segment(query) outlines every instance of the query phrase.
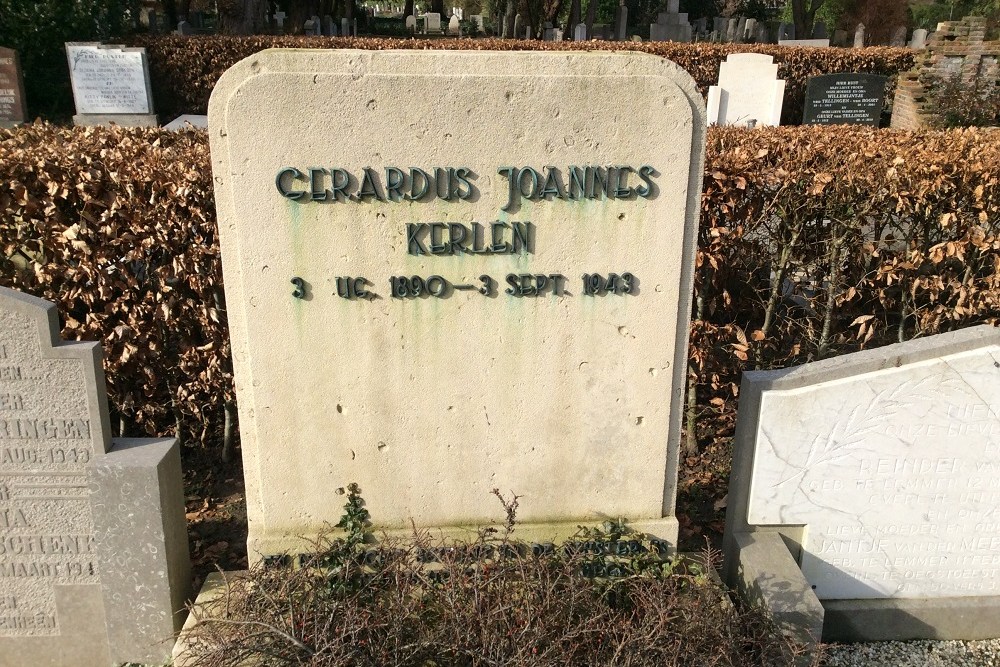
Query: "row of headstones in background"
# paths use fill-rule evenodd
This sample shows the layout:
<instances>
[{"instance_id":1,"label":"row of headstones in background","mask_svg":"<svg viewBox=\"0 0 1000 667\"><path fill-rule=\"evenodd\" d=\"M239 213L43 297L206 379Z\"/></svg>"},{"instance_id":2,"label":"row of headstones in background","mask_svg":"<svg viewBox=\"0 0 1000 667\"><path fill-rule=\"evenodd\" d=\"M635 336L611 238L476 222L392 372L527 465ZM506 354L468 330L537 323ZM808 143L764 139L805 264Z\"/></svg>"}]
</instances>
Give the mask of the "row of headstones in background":
<instances>
[{"instance_id":1,"label":"row of headstones in background","mask_svg":"<svg viewBox=\"0 0 1000 667\"><path fill-rule=\"evenodd\" d=\"M59 316L53 303L0 287L0 554L1 664L100 667L122 663L163 664L170 658L174 634L181 626L191 581L179 447L176 439L111 439L100 343L59 341Z\"/></svg>"},{"instance_id":2,"label":"row of headstones in background","mask_svg":"<svg viewBox=\"0 0 1000 667\"><path fill-rule=\"evenodd\" d=\"M985 325L781 370L743 373L724 539L725 581L769 606L779 624L803 641L866 641L900 639L979 639L1000 637L1000 375L1000 330Z\"/></svg>"},{"instance_id":3,"label":"row of headstones in background","mask_svg":"<svg viewBox=\"0 0 1000 667\"><path fill-rule=\"evenodd\" d=\"M710 87L707 102L708 121L712 124L725 125L745 125L750 127L779 125L782 111L785 81L778 78L778 66L770 55L744 53L731 55L721 64L718 85ZM847 72L813 77L808 79L803 124L864 124L878 126L885 97L886 76Z\"/></svg>"},{"instance_id":4,"label":"row of headstones in background","mask_svg":"<svg viewBox=\"0 0 1000 667\"><path fill-rule=\"evenodd\" d=\"M10 48L0 47L0 128L9 128L25 122L27 117L26 102L23 83L23 77L17 52Z\"/></svg>"},{"instance_id":5,"label":"row of headstones in background","mask_svg":"<svg viewBox=\"0 0 1000 667\"><path fill-rule=\"evenodd\" d=\"M329 15L325 15L321 18L315 15L305 21L303 25L303 31L305 35L320 36L341 36L345 37L349 36L358 37L358 22L356 18L350 21L345 17L341 18L340 24L339 35L337 24L334 18Z\"/></svg>"}]
</instances>

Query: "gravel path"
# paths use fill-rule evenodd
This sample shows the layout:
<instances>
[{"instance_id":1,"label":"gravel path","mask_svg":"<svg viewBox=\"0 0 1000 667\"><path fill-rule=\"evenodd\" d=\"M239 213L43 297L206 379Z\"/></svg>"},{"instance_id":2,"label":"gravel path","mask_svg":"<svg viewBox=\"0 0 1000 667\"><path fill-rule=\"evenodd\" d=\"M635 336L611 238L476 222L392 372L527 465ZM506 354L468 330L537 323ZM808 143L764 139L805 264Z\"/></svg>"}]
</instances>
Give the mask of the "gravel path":
<instances>
[{"instance_id":1,"label":"gravel path","mask_svg":"<svg viewBox=\"0 0 1000 667\"><path fill-rule=\"evenodd\" d=\"M979 641L935 641L883 642L859 644L826 644L826 667L1000 667L1000 639Z\"/></svg>"}]
</instances>

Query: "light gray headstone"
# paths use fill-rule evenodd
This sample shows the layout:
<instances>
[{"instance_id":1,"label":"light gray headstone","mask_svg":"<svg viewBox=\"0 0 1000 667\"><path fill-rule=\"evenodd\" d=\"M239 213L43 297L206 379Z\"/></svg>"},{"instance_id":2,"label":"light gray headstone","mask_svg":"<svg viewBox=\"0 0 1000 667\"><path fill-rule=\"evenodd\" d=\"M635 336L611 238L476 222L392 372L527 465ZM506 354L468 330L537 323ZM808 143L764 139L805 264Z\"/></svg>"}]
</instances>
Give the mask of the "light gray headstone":
<instances>
[{"instance_id":1,"label":"light gray headstone","mask_svg":"<svg viewBox=\"0 0 1000 667\"><path fill-rule=\"evenodd\" d=\"M60 342L57 311L51 303L0 287L0 570L3 625L0 629L0 665L66 665L100 667L126 662L162 664L169 658L173 635L184 619L181 610L191 582L179 453L176 440L111 440L99 342Z\"/></svg>"},{"instance_id":2,"label":"light gray headstone","mask_svg":"<svg viewBox=\"0 0 1000 667\"><path fill-rule=\"evenodd\" d=\"M194 29L192 25L188 22L183 20L178 23L177 27L176 34L183 36L189 36L194 34Z\"/></svg>"},{"instance_id":3,"label":"light gray headstone","mask_svg":"<svg viewBox=\"0 0 1000 667\"><path fill-rule=\"evenodd\" d=\"M448 34L454 36L458 36L460 33L460 24L459 19L457 15L452 15L449 21L448 28Z\"/></svg>"},{"instance_id":4,"label":"light gray headstone","mask_svg":"<svg viewBox=\"0 0 1000 667\"><path fill-rule=\"evenodd\" d=\"M747 21L746 17L740 17L737 23L733 41L740 42L745 41L745 37Z\"/></svg>"},{"instance_id":5,"label":"light gray headstone","mask_svg":"<svg viewBox=\"0 0 1000 667\"><path fill-rule=\"evenodd\" d=\"M575 26L574 32L574 41L587 41L587 29L585 23L580 23Z\"/></svg>"},{"instance_id":6,"label":"light gray headstone","mask_svg":"<svg viewBox=\"0 0 1000 667\"><path fill-rule=\"evenodd\" d=\"M679 0L667 0L667 12L675 14L679 12Z\"/></svg>"},{"instance_id":7,"label":"light gray headstone","mask_svg":"<svg viewBox=\"0 0 1000 667\"><path fill-rule=\"evenodd\" d=\"M341 25L340 36L346 37L350 36L351 30L350 22L346 17L342 17L341 21Z\"/></svg>"},{"instance_id":8,"label":"light gray headstone","mask_svg":"<svg viewBox=\"0 0 1000 667\"><path fill-rule=\"evenodd\" d=\"M66 48L77 114L153 114L152 96L145 49L95 43L67 43Z\"/></svg>"},{"instance_id":9,"label":"light gray headstone","mask_svg":"<svg viewBox=\"0 0 1000 667\"><path fill-rule=\"evenodd\" d=\"M709 122L721 125L737 125L763 126L780 124L785 81L777 78L778 66L770 55L746 53L729 54L721 65L718 86L710 86L707 104Z\"/></svg>"},{"instance_id":10,"label":"light gray headstone","mask_svg":"<svg viewBox=\"0 0 1000 667\"><path fill-rule=\"evenodd\" d=\"M719 33L720 35L724 33L726 29L728 22L725 17L713 17L713 31Z\"/></svg>"},{"instance_id":11,"label":"light gray headstone","mask_svg":"<svg viewBox=\"0 0 1000 667\"><path fill-rule=\"evenodd\" d=\"M416 30L416 17L412 15L408 15L405 20L405 25L407 30L412 31Z\"/></svg>"},{"instance_id":12,"label":"light gray headstone","mask_svg":"<svg viewBox=\"0 0 1000 667\"><path fill-rule=\"evenodd\" d=\"M865 26L863 23L859 23L855 30L854 37L854 48L860 48L865 46Z\"/></svg>"},{"instance_id":13,"label":"light gray headstone","mask_svg":"<svg viewBox=\"0 0 1000 667\"><path fill-rule=\"evenodd\" d=\"M200 129L207 129L207 115L192 115L186 114L178 117L163 127L164 129L174 131L193 128Z\"/></svg>"},{"instance_id":14,"label":"light gray headstone","mask_svg":"<svg viewBox=\"0 0 1000 667\"><path fill-rule=\"evenodd\" d=\"M730 18L727 23L726 34L726 42L733 42L737 40L738 36L738 31L739 19L735 18Z\"/></svg>"},{"instance_id":15,"label":"light gray headstone","mask_svg":"<svg viewBox=\"0 0 1000 667\"><path fill-rule=\"evenodd\" d=\"M426 28L428 33L437 33L441 32L441 14L439 13L430 12L425 14Z\"/></svg>"},{"instance_id":16,"label":"light gray headstone","mask_svg":"<svg viewBox=\"0 0 1000 667\"><path fill-rule=\"evenodd\" d=\"M927 39L928 31L924 29L916 29L914 31L909 44L910 48L919 49L925 48Z\"/></svg>"},{"instance_id":17,"label":"light gray headstone","mask_svg":"<svg viewBox=\"0 0 1000 667\"><path fill-rule=\"evenodd\" d=\"M802 549L801 570L820 600L922 600L928 605L950 598L993 598L994 610L1000 591L1000 397L1000 331L984 325L777 371L743 373L726 528L727 575L732 574L733 537L746 531L777 530ZM1000 617L994 617L994 631L1000 627Z\"/></svg>"},{"instance_id":18,"label":"light gray headstone","mask_svg":"<svg viewBox=\"0 0 1000 667\"><path fill-rule=\"evenodd\" d=\"M275 19L277 29L279 33L283 31L284 21L287 16L285 12L278 10L273 15L274 21Z\"/></svg>"},{"instance_id":19,"label":"light gray headstone","mask_svg":"<svg viewBox=\"0 0 1000 667\"><path fill-rule=\"evenodd\" d=\"M522 38L524 35L524 25L522 16L519 12L514 19L514 34L515 38Z\"/></svg>"}]
</instances>

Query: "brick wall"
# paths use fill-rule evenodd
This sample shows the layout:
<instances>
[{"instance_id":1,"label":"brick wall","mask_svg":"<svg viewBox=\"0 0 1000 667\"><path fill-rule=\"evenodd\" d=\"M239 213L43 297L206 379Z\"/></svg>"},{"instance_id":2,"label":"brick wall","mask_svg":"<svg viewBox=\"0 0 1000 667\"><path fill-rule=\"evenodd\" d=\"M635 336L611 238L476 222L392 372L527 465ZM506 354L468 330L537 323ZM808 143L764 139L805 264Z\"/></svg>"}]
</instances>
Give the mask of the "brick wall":
<instances>
[{"instance_id":1,"label":"brick wall","mask_svg":"<svg viewBox=\"0 0 1000 667\"><path fill-rule=\"evenodd\" d=\"M928 41L926 49L913 70L900 74L893 105L891 127L902 129L918 129L933 123L934 117L926 108L926 90L922 80L928 76L947 77L959 74L964 82L970 83L979 78L983 78L995 85L999 85L1000 69L1000 41L985 41L986 19L982 17L967 17L960 21L951 21L940 23L937 30Z\"/></svg>"}]
</instances>

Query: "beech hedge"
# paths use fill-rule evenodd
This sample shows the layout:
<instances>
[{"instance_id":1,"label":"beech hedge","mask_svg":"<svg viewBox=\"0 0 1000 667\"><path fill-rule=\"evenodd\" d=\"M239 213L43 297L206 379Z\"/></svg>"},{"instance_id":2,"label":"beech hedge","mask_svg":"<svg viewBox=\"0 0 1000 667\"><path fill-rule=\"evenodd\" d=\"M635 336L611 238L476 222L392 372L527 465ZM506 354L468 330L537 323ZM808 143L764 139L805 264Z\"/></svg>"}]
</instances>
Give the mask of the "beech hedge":
<instances>
[{"instance_id":1,"label":"beech hedge","mask_svg":"<svg viewBox=\"0 0 1000 667\"><path fill-rule=\"evenodd\" d=\"M891 79L887 87L890 97L895 88L895 76L914 67L916 51L906 48L877 47L863 48L819 48L791 47L763 44L737 44L650 42L641 43L601 41L575 42L545 42L532 40L466 39L333 38L329 37L265 36L242 37L224 36L186 37L176 36L145 36L133 38L132 44L147 48L151 78L157 110L169 119L182 114L205 114L212 89L225 70L246 57L268 48L346 48L372 50L396 49L526 50L600 51L627 50L655 54L677 63L692 75L703 95L717 82L720 65L730 53L763 53L772 55L779 66L778 75L786 81L783 122L790 125L801 122L807 78L818 75L841 72L859 72L884 75Z\"/></svg>"},{"instance_id":2,"label":"beech hedge","mask_svg":"<svg viewBox=\"0 0 1000 667\"><path fill-rule=\"evenodd\" d=\"M901 131L864 128L803 126L792 128L709 128L695 280L685 452L688 462L731 437L742 370L775 368L982 323L996 323L1000 308L1000 132L987 130ZM102 341L110 399L118 429L127 435L180 433L188 444L211 443L234 421L234 395L207 137L204 131L169 132L158 129L67 128L40 123L0 132L0 283L58 303L65 339Z\"/></svg>"}]
</instances>

